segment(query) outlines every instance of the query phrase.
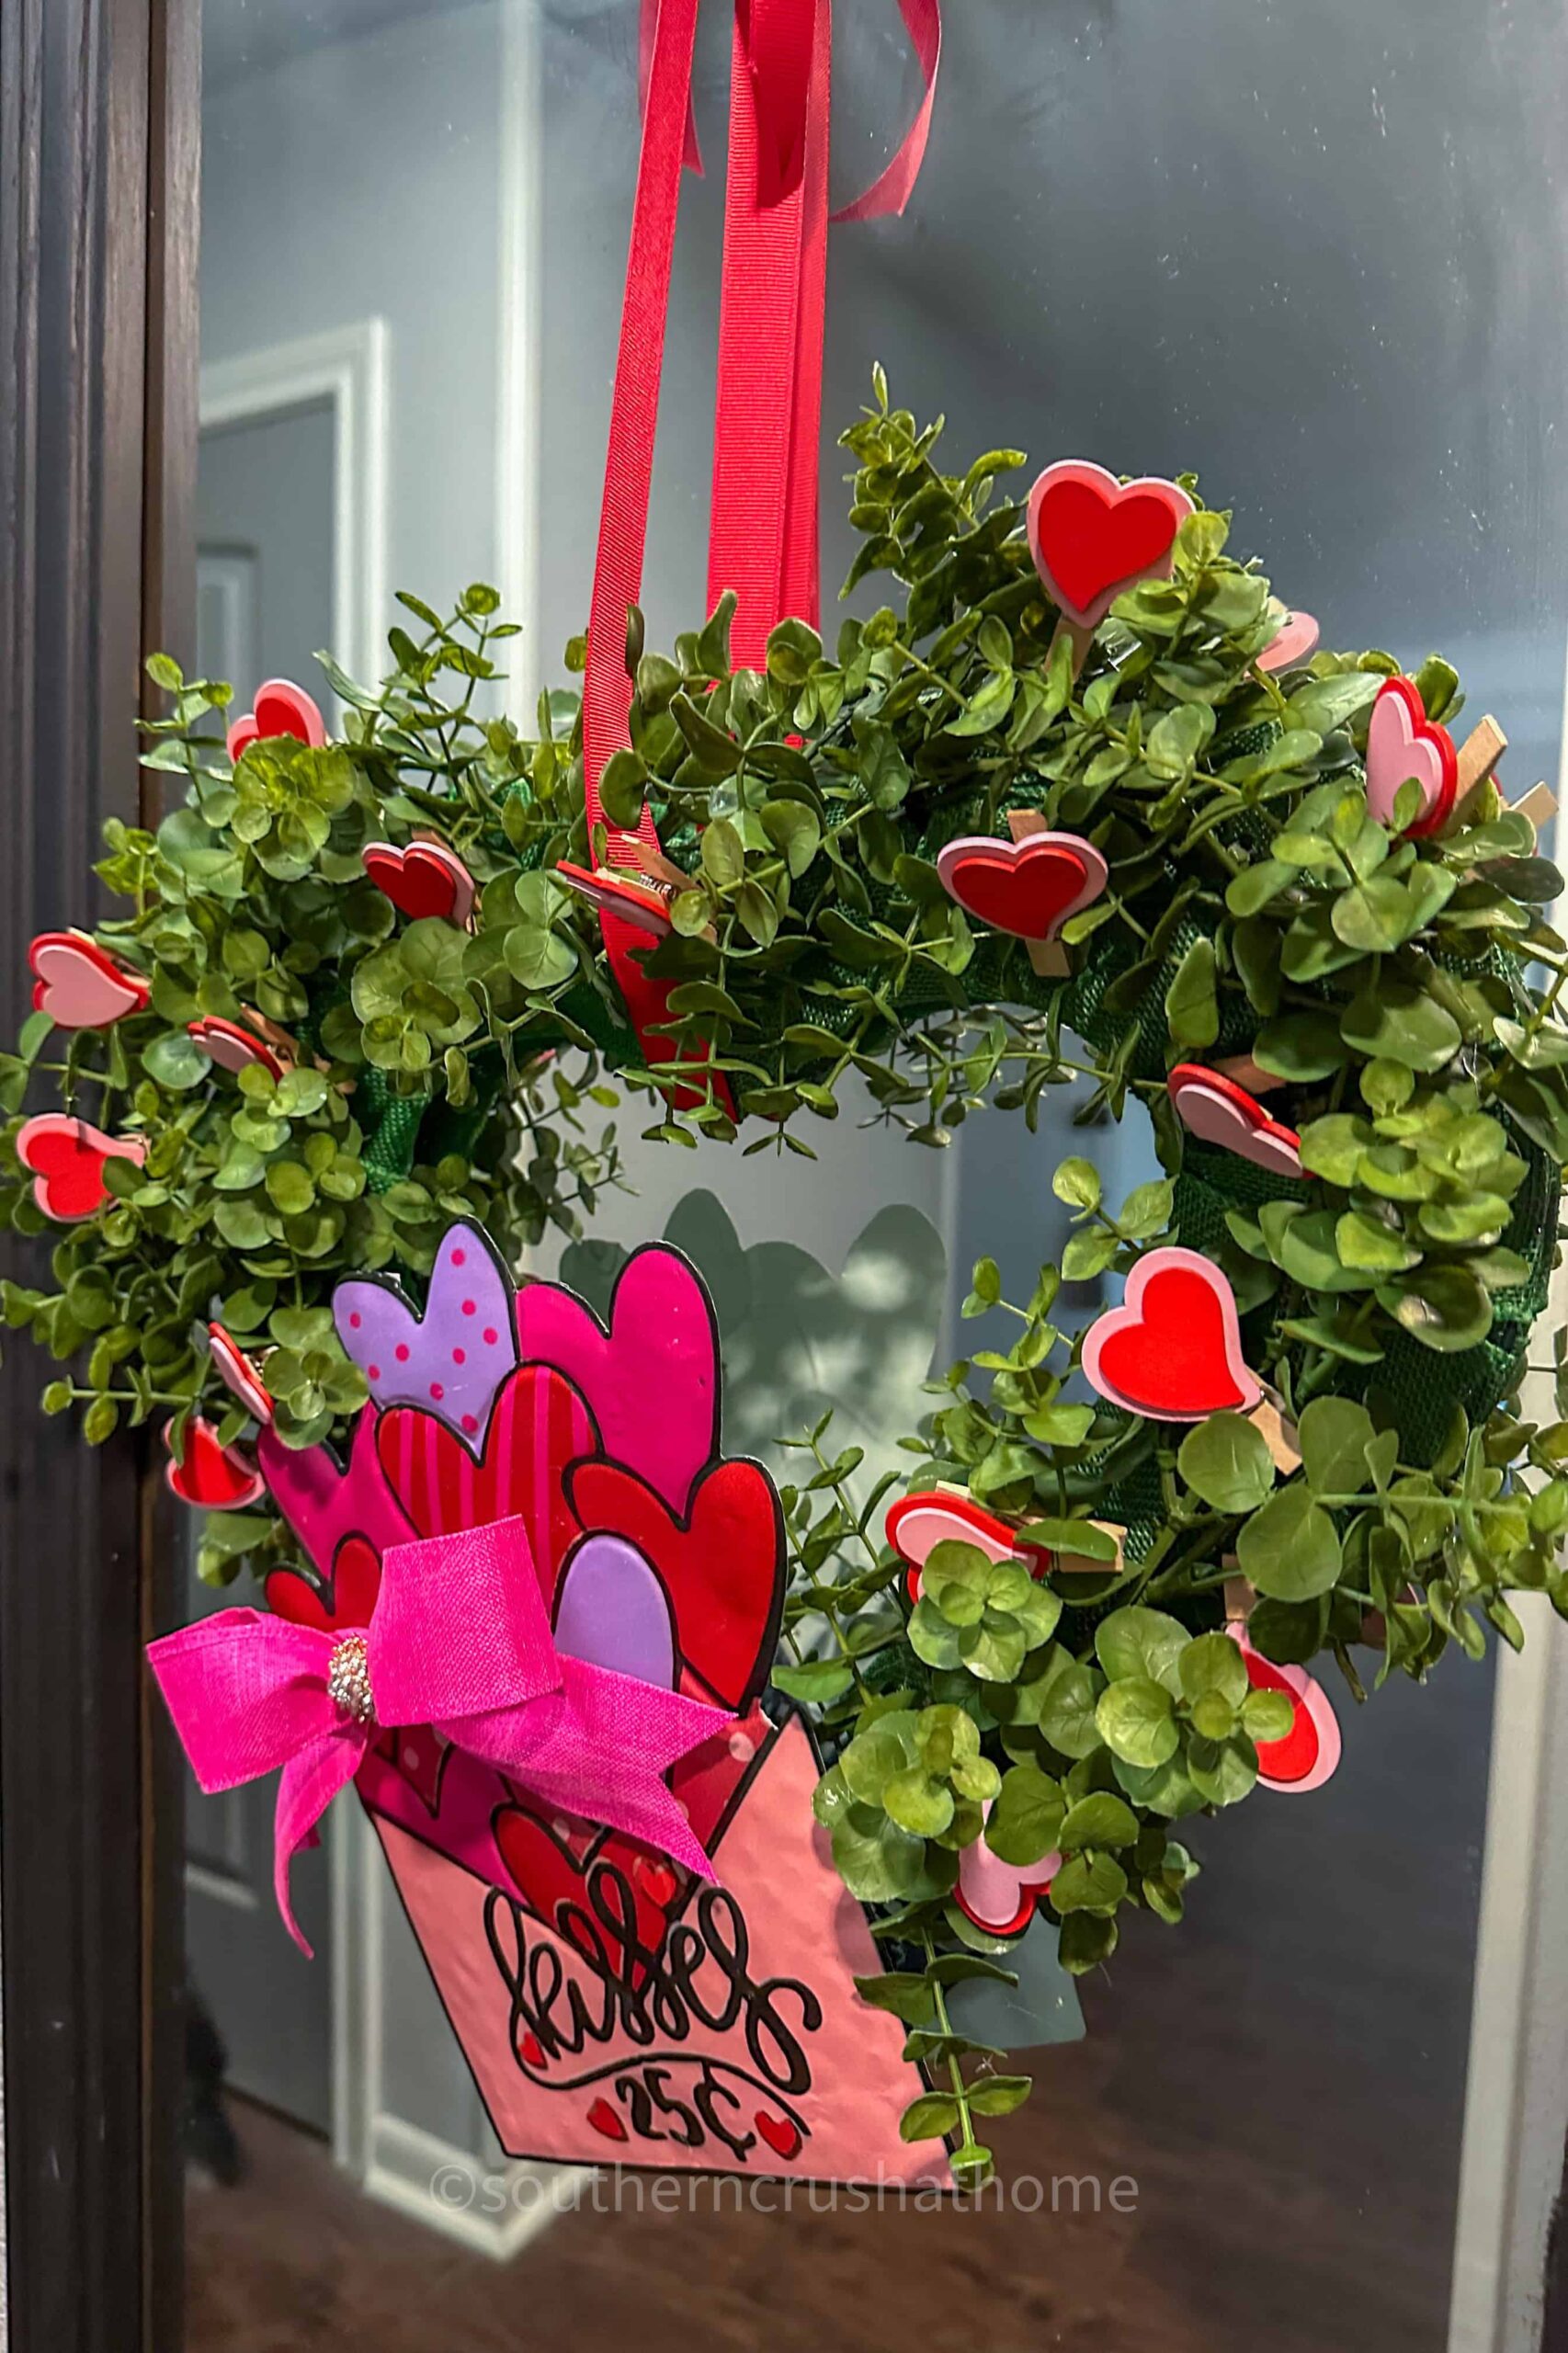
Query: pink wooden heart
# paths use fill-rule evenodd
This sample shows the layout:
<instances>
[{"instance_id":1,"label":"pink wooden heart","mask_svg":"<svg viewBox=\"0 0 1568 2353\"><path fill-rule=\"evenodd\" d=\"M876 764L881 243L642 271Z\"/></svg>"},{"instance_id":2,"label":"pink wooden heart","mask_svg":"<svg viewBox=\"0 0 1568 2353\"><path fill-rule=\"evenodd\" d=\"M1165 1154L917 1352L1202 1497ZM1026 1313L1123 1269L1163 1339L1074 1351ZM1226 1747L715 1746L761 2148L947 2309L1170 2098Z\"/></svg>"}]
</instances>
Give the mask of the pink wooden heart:
<instances>
[{"instance_id":1,"label":"pink wooden heart","mask_svg":"<svg viewBox=\"0 0 1568 2353\"><path fill-rule=\"evenodd\" d=\"M1272 673L1280 672L1307 661L1319 643L1320 627L1314 617L1302 610L1284 610L1278 632L1254 661L1257 670Z\"/></svg>"},{"instance_id":2,"label":"pink wooden heart","mask_svg":"<svg viewBox=\"0 0 1568 2353\"><path fill-rule=\"evenodd\" d=\"M293 682L282 679L268 680L257 688L254 710L236 719L227 730L226 745L230 758L236 763L252 743L266 739L290 736L317 749L326 742L326 731L322 713L312 697Z\"/></svg>"},{"instance_id":3,"label":"pink wooden heart","mask_svg":"<svg viewBox=\"0 0 1568 2353\"><path fill-rule=\"evenodd\" d=\"M1183 1063L1170 1072L1167 1082L1169 1096L1185 1128L1202 1141L1230 1152L1274 1174L1298 1178L1302 1175L1298 1131L1272 1119L1253 1096L1224 1074L1200 1065Z\"/></svg>"},{"instance_id":4,"label":"pink wooden heart","mask_svg":"<svg viewBox=\"0 0 1568 2353\"><path fill-rule=\"evenodd\" d=\"M1124 1303L1098 1317L1085 1336L1082 1358L1084 1374L1101 1395L1132 1414L1165 1421L1198 1421L1221 1409L1249 1413L1262 1399L1261 1386L1244 1361L1234 1295L1221 1268L1194 1251L1174 1246L1153 1250L1140 1259L1128 1278Z\"/></svg>"},{"instance_id":5,"label":"pink wooden heart","mask_svg":"<svg viewBox=\"0 0 1568 2353\"><path fill-rule=\"evenodd\" d=\"M1108 876L1107 861L1091 843L1074 834L1043 832L1012 842L991 836L961 836L946 844L937 855L937 872L947 891L965 911L991 926L1034 942L1053 939L1068 918L1104 892Z\"/></svg>"},{"instance_id":6,"label":"pink wooden heart","mask_svg":"<svg viewBox=\"0 0 1568 2353\"><path fill-rule=\"evenodd\" d=\"M1383 681L1373 704L1365 758L1369 812L1383 825L1392 826L1395 799L1403 783L1413 778L1422 796L1419 813L1406 830L1411 836L1426 836L1440 831L1452 813L1458 788L1458 755L1447 728L1427 720L1419 690L1412 679L1400 675Z\"/></svg>"},{"instance_id":7,"label":"pink wooden heart","mask_svg":"<svg viewBox=\"0 0 1568 2353\"><path fill-rule=\"evenodd\" d=\"M19 1162L34 1175L33 1195L40 1209L55 1222L71 1222L88 1219L111 1199L102 1171L109 1159L121 1158L141 1165L146 1161L147 1142L141 1137L112 1138L84 1120L61 1113L44 1113L28 1120L17 1133L15 1147Z\"/></svg>"},{"instance_id":8,"label":"pink wooden heart","mask_svg":"<svg viewBox=\"0 0 1568 2353\"><path fill-rule=\"evenodd\" d=\"M1169 577L1179 525L1194 511L1191 497L1177 484L1163 478L1141 478L1122 484L1107 469L1087 461L1058 461L1040 473L1028 494L1027 522L1030 551L1041 579L1068 621L1082 629L1096 628L1120 593L1142 578Z\"/></svg>"},{"instance_id":9,"label":"pink wooden heart","mask_svg":"<svg viewBox=\"0 0 1568 2353\"><path fill-rule=\"evenodd\" d=\"M215 1064L236 1075L250 1065L265 1069L275 1080L282 1076L287 1065L278 1050L246 1028L221 1017L206 1016L187 1024L187 1033Z\"/></svg>"},{"instance_id":10,"label":"pink wooden heart","mask_svg":"<svg viewBox=\"0 0 1568 2353\"><path fill-rule=\"evenodd\" d=\"M274 1404L255 1364L221 1324L214 1322L209 1324L209 1354L214 1369L225 1385L257 1422L267 1425L274 1420Z\"/></svg>"},{"instance_id":11,"label":"pink wooden heart","mask_svg":"<svg viewBox=\"0 0 1568 2353\"><path fill-rule=\"evenodd\" d=\"M60 1027L74 1029L105 1029L128 1015L144 1010L150 1001L150 988L143 976L106 951L86 933L73 929L39 935L30 945L28 961L36 981L32 993L33 1010L45 1012Z\"/></svg>"},{"instance_id":12,"label":"pink wooden heart","mask_svg":"<svg viewBox=\"0 0 1568 2353\"><path fill-rule=\"evenodd\" d=\"M953 1898L971 1923L994 1936L1016 1936L1027 1928L1039 1903L1042 1901L1062 1860L1060 1851L1051 1851L1031 1865L1017 1867L1006 1863L990 1848L983 1836L961 1850L958 1881Z\"/></svg>"},{"instance_id":13,"label":"pink wooden heart","mask_svg":"<svg viewBox=\"0 0 1568 2353\"><path fill-rule=\"evenodd\" d=\"M1052 1566L1052 1555L1042 1548L1018 1543L1015 1530L964 1495L938 1488L905 1494L888 1506L885 1521L886 1537L907 1565L906 1585L912 1601L920 1598L920 1572L933 1548L941 1541L958 1541L975 1547L994 1563L1014 1558L1028 1565L1036 1577L1043 1577Z\"/></svg>"}]
</instances>

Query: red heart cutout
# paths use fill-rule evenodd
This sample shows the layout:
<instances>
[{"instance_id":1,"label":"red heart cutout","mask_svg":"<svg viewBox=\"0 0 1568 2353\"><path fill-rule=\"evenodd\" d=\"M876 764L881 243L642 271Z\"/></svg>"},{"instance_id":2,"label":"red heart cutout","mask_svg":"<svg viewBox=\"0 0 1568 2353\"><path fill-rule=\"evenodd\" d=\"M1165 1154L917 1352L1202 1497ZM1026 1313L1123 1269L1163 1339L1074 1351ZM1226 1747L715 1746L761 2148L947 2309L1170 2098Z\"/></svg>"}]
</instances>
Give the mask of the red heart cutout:
<instances>
[{"instance_id":1,"label":"red heart cutout","mask_svg":"<svg viewBox=\"0 0 1568 2353\"><path fill-rule=\"evenodd\" d=\"M588 2111L587 2121L598 2131L608 2139L624 2143L629 2138L626 2124L602 2096L596 2098Z\"/></svg>"},{"instance_id":2,"label":"red heart cutout","mask_svg":"<svg viewBox=\"0 0 1568 2353\"><path fill-rule=\"evenodd\" d=\"M497 1809L493 1824L496 1847L524 1903L545 1925L560 1932L559 1909L567 1904L586 1915L617 1966L621 1957L619 1945L593 1909L586 1882L590 1867L603 1861L621 1872L631 1891L638 1936L646 1952L660 1953L669 1929L669 1909L680 1893L680 1881L666 1861L623 1835L582 1823L563 1836L534 1812L520 1805Z\"/></svg>"},{"instance_id":3,"label":"red heart cutout","mask_svg":"<svg viewBox=\"0 0 1568 2353\"><path fill-rule=\"evenodd\" d=\"M271 1611L290 1621L327 1632L369 1626L378 1595L381 1572L379 1553L364 1537L356 1535L343 1539L335 1550L331 1578L321 1585L292 1569L279 1568L269 1573L264 1584L267 1601Z\"/></svg>"},{"instance_id":4,"label":"red heart cutout","mask_svg":"<svg viewBox=\"0 0 1568 2353\"><path fill-rule=\"evenodd\" d=\"M680 1657L715 1697L741 1713L761 1690L771 1665L783 1604L785 1577L781 1510L773 1483L760 1466L741 1457L713 1464L694 1484L687 1520L676 1519L660 1495L622 1466L592 1458L574 1465L567 1477L567 1494L583 1528L626 1536L654 1568L669 1597Z\"/></svg>"},{"instance_id":5,"label":"red heart cutout","mask_svg":"<svg viewBox=\"0 0 1568 2353\"><path fill-rule=\"evenodd\" d=\"M545 2055L537 2037L532 2031L528 2029L522 2038L519 2046L520 2056L526 2064L541 2069L545 2063Z\"/></svg>"},{"instance_id":6,"label":"red heart cutout","mask_svg":"<svg viewBox=\"0 0 1568 2353\"><path fill-rule=\"evenodd\" d=\"M36 981L32 992L33 1010L45 1012L60 1027L71 1029L102 1029L130 1014L144 1010L150 1002L150 987L144 977L100 948L88 934L74 929L39 935L31 943L28 958Z\"/></svg>"},{"instance_id":7,"label":"red heart cutout","mask_svg":"<svg viewBox=\"0 0 1568 2353\"><path fill-rule=\"evenodd\" d=\"M431 1415L413 1407L396 1407L381 1415L376 1428L377 1453L393 1492L422 1537L444 1534L517 1515L525 1520L537 1574L547 1600L552 1599L560 1565L580 1530L563 1485L566 1466L596 1446L598 1433L577 1391L555 1369L533 1364L514 1370L496 1395L479 1462L455 1433Z\"/></svg>"},{"instance_id":8,"label":"red heart cutout","mask_svg":"<svg viewBox=\"0 0 1568 2353\"><path fill-rule=\"evenodd\" d=\"M199 1508L221 1511L244 1509L266 1493L266 1483L247 1453L238 1446L222 1447L214 1427L199 1416L194 1416L187 1423L183 1461L173 1460L170 1426L165 1426L165 1443L171 1448L171 1459L165 1472L169 1490L180 1500Z\"/></svg>"},{"instance_id":9,"label":"red heart cutout","mask_svg":"<svg viewBox=\"0 0 1568 2353\"><path fill-rule=\"evenodd\" d=\"M1163 1420L1198 1420L1221 1409L1249 1412L1261 1401L1261 1388L1244 1362L1234 1296L1221 1269L1194 1251L1175 1247L1156 1249L1142 1257L1129 1277L1124 1304L1099 1316L1085 1336L1082 1362L1085 1376L1100 1393L1131 1413Z\"/></svg>"},{"instance_id":10,"label":"red heart cutout","mask_svg":"<svg viewBox=\"0 0 1568 2353\"><path fill-rule=\"evenodd\" d=\"M113 1139L85 1121L63 1114L45 1112L27 1121L17 1134L15 1147L18 1161L34 1175L33 1195L40 1211L56 1222L75 1222L91 1217L112 1198L104 1180L104 1166L110 1158L122 1158L140 1165L145 1162L147 1145L143 1138Z\"/></svg>"},{"instance_id":11,"label":"red heart cutout","mask_svg":"<svg viewBox=\"0 0 1568 2353\"><path fill-rule=\"evenodd\" d=\"M412 919L445 917L460 926L467 922L476 892L472 879L458 855L439 843L414 841L404 850L382 842L368 846L361 856L365 872L401 912Z\"/></svg>"},{"instance_id":12,"label":"red heart cutout","mask_svg":"<svg viewBox=\"0 0 1568 2353\"><path fill-rule=\"evenodd\" d=\"M989 836L962 836L946 845L937 856L938 874L949 893L969 913L995 928L1028 940L1048 941L1072 915L1101 894L1108 876L1105 860L1095 846L1073 835L1043 833L1013 843Z\"/></svg>"},{"instance_id":13,"label":"red heart cutout","mask_svg":"<svg viewBox=\"0 0 1568 2353\"><path fill-rule=\"evenodd\" d=\"M790 2161L797 2155L802 2143L800 2131L791 2120L774 2117L765 2110L757 2110L752 2120L761 2137L781 2160Z\"/></svg>"},{"instance_id":14,"label":"red heart cutout","mask_svg":"<svg viewBox=\"0 0 1568 2353\"><path fill-rule=\"evenodd\" d=\"M1194 511L1190 496L1176 483L1161 478L1143 478L1122 484L1103 467L1082 461L1062 461L1046 469L1032 486L1027 506L1030 551L1044 584L1067 619L1081 629L1096 627L1119 595L1142 577L1167 576L1180 524Z\"/></svg>"},{"instance_id":15,"label":"red heart cutout","mask_svg":"<svg viewBox=\"0 0 1568 2353\"><path fill-rule=\"evenodd\" d=\"M322 713L312 697L294 683L280 678L265 682L257 688L254 711L238 717L227 730L226 745L230 758L236 763L251 744L265 738L290 737L318 748L325 743L326 732Z\"/></svg>"}]
</instances>

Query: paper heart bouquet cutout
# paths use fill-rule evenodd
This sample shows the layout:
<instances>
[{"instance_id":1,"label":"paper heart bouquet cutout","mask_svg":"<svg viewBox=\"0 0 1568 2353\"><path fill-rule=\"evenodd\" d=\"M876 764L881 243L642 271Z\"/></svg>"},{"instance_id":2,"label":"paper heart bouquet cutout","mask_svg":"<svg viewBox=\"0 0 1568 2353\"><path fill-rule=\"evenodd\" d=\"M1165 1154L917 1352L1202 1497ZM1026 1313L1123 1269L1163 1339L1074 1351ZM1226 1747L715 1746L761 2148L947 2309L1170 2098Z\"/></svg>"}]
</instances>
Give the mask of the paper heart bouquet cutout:
<instances>
[{"instance_id":1,"label":"paper heart bouquet cutout","mask_svg":"<svg viewBox=\"0 0 1568 2353\"><path fill-rule=\"evenodd\" d=\"M1184 1127L1200 1141L1229 1152L1272 1174L1299 1180L1302 1174L1298 1131L1273 1119L1256 1098L1226 1074L1199 1064L1182 1063L1171 1069L1166 1090Z\"/></svg>"},{"instance_id":2,"label":"paper heart bouquet cutout","mask_svg":"<svg viewBox=\"0 0 1568 2353\"><path fill-rule=\"evenodd\" d=\"M1457 749L1447 728L1427 719L1420 692L1414 680L1402 675L1385 679L1374 699L1369 727L1365 767L1368 805L1370 814L1385 826L1393 826L1396 798L1403 783L1414 779L1420 795L1416 815L1403 830L1414 838L1439 833L1452 814L1458 792L1459 768Z\"/></svg>"},{"instance_id":3,"label":"paper heart bouquet cutout","mask_svg":"<svg viewBox=\"0 0 1568 2353\"><path fill-rule=\"evenodd\" d=\"M289 1449L264 1421L255 1464L311 1563L267 1578L268 1614L225 1612L153 1647L153 1663L184 1734L190 1678L215 1672L199 1641L232 1644L247 1664L279 1645L304 1727L279 1780L279 1887L325 1784L356 1783L499 2138L513 2155L831 2178L946 2181L942 2147L901 2141L898 2118L926 2086L897 2019L861 2002L853 1981L881 1967L863 1911L841 1883L811 1802L822 1765L801 1722L772 1722L758 1705L778 1645L787 1569L780 1499L762 1465L722 1449L718 1324L706 1285L682 1253L660 1244L632 1254L601 1317L562 1285L513 1281L483 1231L465 1222L448 1229L426 1281L348 1280L335 1294L335 1322L371 1390L347 1451ZM250 1461L190 1424L186 1484L220 1483ZM237 1395L265 1385L226 1333L212 1342ZM199 1722L187 1743L214 1772Z\"/></svg>"},{"instance_id":4,"label":"paper heart bouquet cutout","mask_svg":"<svg viewBox=\"0 0 1568 2353\"><path fill-rule=\"evenodd\" d=\"M1072 915L1100 895L1106 886L1108 870L1103 855L1087 840L1068 833L1040 832L1014 842L989 835L960 836L946 844L937 855L937 871L946 890L966 913L994 928L1032 942L1052 941Z\"/></svg>"},{"instance_id":5,"label":"paper heart bouquet cutout","mask_svg":"<svg viewBox=\"0 0 1568 2353\"><path fill-rule=\"evenodd\" d=\"M1104 1398L1131 1414L1166 1421L1199 1421L1218 1411L1251 1412L1262 1402L1263 1387L1245 1362L1234 1295L1221 1269L1195 1251L1168 1245L1142 1256L1129 1275L1123 1302L1097 1317L1083 1337L1082 1366L1086 1379Z\"/></svg>"},{"instance_id":6,"label":"paper heart bouquet cutout","mask_svg":"<svg viewBox=\"0 0 1568 2353\"><path fill-rule=\"evenodd\" d=\"M1047 467L1035 481L1026 504L1028 546L1040 576L1066 620L1080 630L1096 628L1119 596L1143 578L1170 576L1177 531L1194 509L1190 496L1176 483L1151 476L1123 483L1106 469L1088 461L1062 460Z\"/></svg>"}]
</instances>

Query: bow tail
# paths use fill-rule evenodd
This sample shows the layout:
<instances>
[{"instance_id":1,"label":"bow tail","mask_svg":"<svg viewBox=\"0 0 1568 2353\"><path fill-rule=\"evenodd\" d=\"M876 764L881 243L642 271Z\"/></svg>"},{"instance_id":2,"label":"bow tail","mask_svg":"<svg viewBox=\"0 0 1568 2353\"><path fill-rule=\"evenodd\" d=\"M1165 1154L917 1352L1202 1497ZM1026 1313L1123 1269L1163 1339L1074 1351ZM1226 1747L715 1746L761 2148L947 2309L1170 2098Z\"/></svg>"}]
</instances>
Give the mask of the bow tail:
<instances>
[{"instance_id":1,"label":"bow tail","mask_svg":"<svg viewBox=\"0 0 1568 2353\"><path fill-rule=\"evenodd\" d=\"M313 1958L312 1949L298 1924L292 1909L289 1884L292 1857L301 1847L314 1842L316 1827L333 1799L355 1776L369 1740L366 1729L347 1719L296 1753L284 1765L279 1780L275 1822L274 1886L278 1909L290 1937L307 1959Z\"/></svg>"}]
</instances>

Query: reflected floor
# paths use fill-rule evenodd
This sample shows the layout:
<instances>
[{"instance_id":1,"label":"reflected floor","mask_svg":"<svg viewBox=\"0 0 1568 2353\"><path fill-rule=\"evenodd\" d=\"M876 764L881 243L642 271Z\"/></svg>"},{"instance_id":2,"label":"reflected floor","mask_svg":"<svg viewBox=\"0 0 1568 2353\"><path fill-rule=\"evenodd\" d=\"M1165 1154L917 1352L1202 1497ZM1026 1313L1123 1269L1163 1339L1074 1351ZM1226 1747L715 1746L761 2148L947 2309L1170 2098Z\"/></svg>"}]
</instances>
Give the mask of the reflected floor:
<instances>
[{"instance_id":1,"label":"reflected floor","mask_svg":"<svg viewBox=\"0 0 1568 2353\"><path fill-rule=\"evenodd\" d=\"M1169 2057L1162 2116L1150 2120L1149 2053L1118 2047L1105 2018L1088 2043L1042 2054L1036 2102L993 2134L1006 2172L1040 2177L1045 2211L969 2214L811 2212L801 2192L792 2214L733 2211L733 2192L698 2185L690 2211L621 2211L565 2212L506 2266L461 2248L356 2193L322 2143L240 2101L233 2110L247 2168L238 2188L193 2188L187 2204L189 2353L572 2353L631 2342L650 2353L726 2353L767 2343L768 2353L892 2353L960 2331L998 2353L1321 2353L1325 2342L1390 2353L1438 2353L1446 2334L1447 2268L1421 2258L1444 2226L1389 2165L1324 2165L1308 2099L1278 2105L1284 2086L1270 2068L1235 2084L1229 2147L1214 2148L1213 2068L1198 2055L1217 2022L1207 2000L1206 2033ZM1110 2183L1129 2175L1137 2184L1134 2211L1110 2211ZM1089 2187L1069 2188L1065 2176L1100 2177L1101 2211Z\"/></svg>"}]
</instances>

